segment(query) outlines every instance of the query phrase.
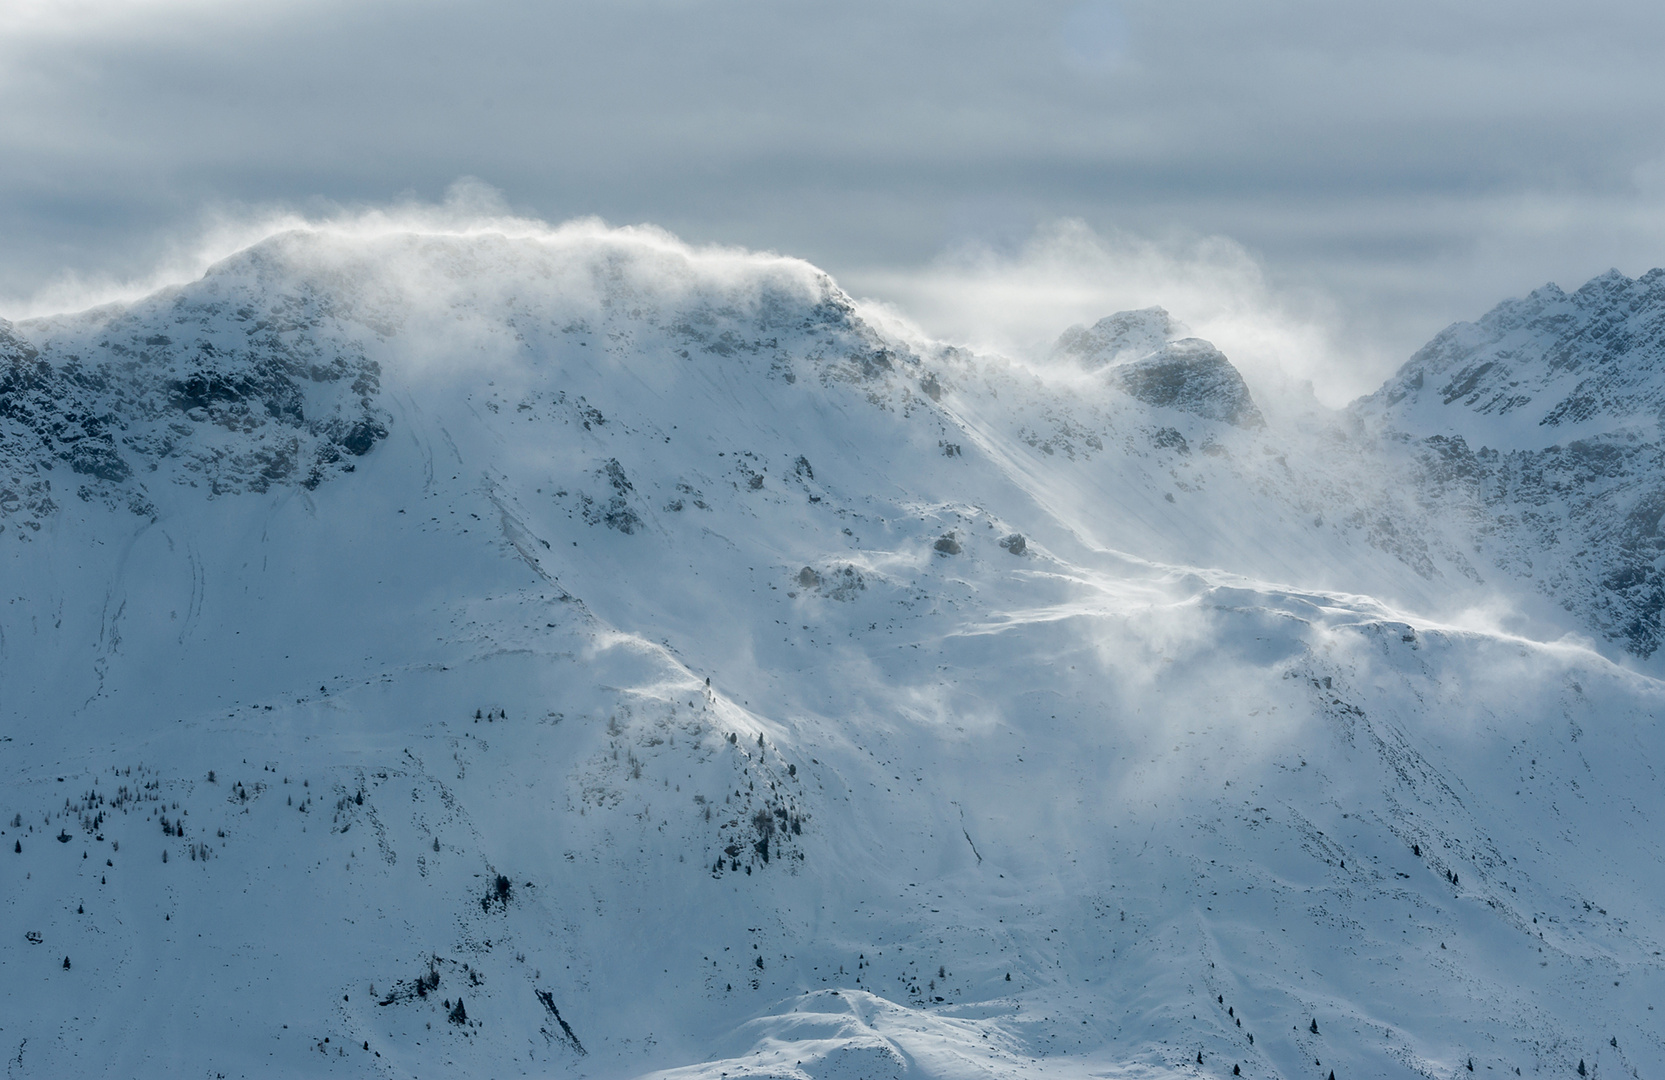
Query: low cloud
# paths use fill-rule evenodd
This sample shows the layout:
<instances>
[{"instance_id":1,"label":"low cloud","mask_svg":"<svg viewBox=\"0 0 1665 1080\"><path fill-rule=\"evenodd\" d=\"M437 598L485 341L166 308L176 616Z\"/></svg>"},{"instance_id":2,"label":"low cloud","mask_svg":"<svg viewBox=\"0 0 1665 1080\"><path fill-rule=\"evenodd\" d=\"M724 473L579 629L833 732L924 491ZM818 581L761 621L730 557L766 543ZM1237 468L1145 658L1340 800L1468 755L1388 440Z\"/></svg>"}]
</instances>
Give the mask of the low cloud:
<instances>
[{"instance_id":1,"label":"low cloud","mask_svg":"<svg viewBox=\"0 0 1665 1080\"><path fill-rule=\"evenodd\" d=\"M426 203L412 197L384 206L336 206L311 215L287 206L243 207L221 206L205 211L194 226L167 242L152 268L134 277L89 275L67 272L30 295L0 299L0 313L11 320L82 310L102 304L135 300L166 286L196 279L217 261L275 234L295 230L328 232L345 236L374 236L406 231L458 235L489 232L512 236L546 235L552 229L547 223L512 213L497 190L471 177L453 182L441 203Z\"/></svg>"},{"instance_id":2,"label":"low cloud","mask_svg":"<svg viewBox=\"0 0 1665 1080\"><path fill-rule=\"evenodd\" d=\"M656 221L683 236L792 252L952 332L927 283L869 286L861 268L899 274L969 236L1021 241L1035 223L1073 216L1119 256L1140 254L1116 227L1137 235L1182 264L1209 242L1167 242L1174 230L1232 237L1253 251L1287 317L1275 335L1241 320L1242 342L1221 344L1248 368L1265 351L1299 377L1310 375L1327 401L1369 388L1452 319L1473 317L1550 279L1574 285L1612 265L1634 274L1655 266L1663 249L1657 60L1665 14L1634 4L1264 5L1048 0L1037 4L390 4L387 0L10 0L0 5L0 311L49 308L122 291L145 267L191 267L204 206L380 202L408 188L432 198L463 172L486 176L546 222L595 213L612 221ZM1179 310L1181 289L1108 290L1103 302L1062 313L1068 323L1126 305L1129 291Z\"/></svg>"},{"instance_id":3,"label":"low cloud","mask_svg":"<svg viewBox=\"0 0 1665 1080\"><path fill-rule=\"evenodd\" d=\"M1430 322L1414 342L1403 333L1371 332L1342 294L1357 293L1360 282L1335 279L1335 290L1283 281L1256 252L1225 235L1153 235L1091 227L1079 219L1056 219L1034 228L1019 242L966 241L923 265L835 271L840 286L864 300L867 316L889 329L1043 365L1060 333L1073 324L1089 324L1118 311L1157 305L1166 308L1190 334L1213 341L1243 373L1263 406L1281 401L1299 411L1315 399L1334 408L1373 390L1439 327ZM580 235L624 234L704 262L707 271L726 260L734 271L769 260L804 278L814 271L800 259L723 244L689 244L651 223L615 229L593 216L556 223L510 205L499 189L467 176L452 183L437 203L409 195L386 203L220 204L199 212L193 224L157 241L145 270L125 274L67 271L28 293L0 297L0 316L15 320L137 299L168 285L196 279L216 261L280 232L299 231L363 238L406 233L455 236L487 234L558 241ZM1511 205L1511 236L1524 232L1526 222L1559 220L1530 200ZM1373 287L1384 294L1430 287L1376 276ZM1494 262L1525 262L1520 251L1508 246L1484 253ZM1466 303L1460 317L1477 318L1501 296ZM1606 266L1592 264L1560 282L1571 289ZM1604 223L1640 230L1645 223L1633 215ZM1632 260L1620 268L1638 274L1646 265ZM1516 291L1522 293L1543 282L1523 279Z\"/></svg>"},{"instance_id":4,"label":"low cloud","mask_svg":"<svg viewBox=\"0 0 1665 1080\"><path fill-rule=\"evenodd\" d=\"M658 277L656 287L672 293L686 276L679 268L697 262L703 279L732 282L765 266L808 287L818 272L802 260L729 246L687 244L668 231L652 225L612 226L593 216L555 224L511 210L498 190L472 177L453 182L442 201L433 204L410 197L385 206L337 206L310 213L287 207L221 208L204 214L197 227L169 243L166 251L146 273L124 278L67 274L30 295L0 301L0 315L13 319L78 311L106 303L132 301L165 287L196 279L218 261L269 238L292 232L349 242L348 248L326 244L313 249L311 255L412 290L442 288L434 272L423 274L415 262L405 266L385 252L354 251L351 242L396 237L487 237L534 240L547 247L602 242L624 246L649 258L633 262L631 273ZM500 273L467 280L470 294L511 294L525 285Z\"/></svg>"},{"instance_id":5,"label":"low cloud","mask_svg":"<svg viewBox=\"0 0 1665 1080\"><path fill-rule=\"evenodd\" d=\"M878 271L847 276L846 284L911 318L927 335L1032 361L1044 361L1059 333L1072 324L1089 324L1114 312L1157 305L1166 308L1195 335L1215 342L1258 388L1281 390L1291 381L1310 381L1320 399L1335 406L1373 388L1393 361L1341 340L1334 305L1319 292L1278 288L1252 253L1228 238L1216 236L1158 240L1127 233L1102 233L1077 220L1062 220L1041 227L1019 250L1004 253L985 245L964 246L915 271Z\"/></svg>"}]
</instances>

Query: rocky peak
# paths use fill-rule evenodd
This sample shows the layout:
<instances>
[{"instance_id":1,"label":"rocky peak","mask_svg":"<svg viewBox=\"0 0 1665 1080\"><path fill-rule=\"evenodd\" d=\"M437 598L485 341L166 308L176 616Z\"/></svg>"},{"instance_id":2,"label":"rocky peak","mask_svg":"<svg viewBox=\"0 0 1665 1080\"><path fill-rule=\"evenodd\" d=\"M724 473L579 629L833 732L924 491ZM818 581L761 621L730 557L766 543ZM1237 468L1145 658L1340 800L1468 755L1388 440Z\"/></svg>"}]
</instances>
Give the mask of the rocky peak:
<instances>
[{"instance_id":1,"label":"rocky peak","mask_svg":"<svg viewBox=\"0 0 1665 1080\"><path fill-rule=\"evenodd\" d=\"M1149 355L1184 333L1184 328L1162 307L1155 306L1143 309L1119 312L1101 319L1091 327L1076 325L1064 331L1054 345L1053 356L1071 359L1092 371Z\"/></svg>"},{"instance_id":2,"label":"rocky peak","mask_svg":"<svg viewBox=\"0 0 1665 1080\"><path fill-rule=\"evenodd\" d=\"M1186 338L1165 344L1144 358L1115 366L1107 373L1113 385L1146 404L1182 411L1245 428L1263 428L1264 420L1239 372L1213 344L1199 338Z\"/></svg>"}]
</instances>

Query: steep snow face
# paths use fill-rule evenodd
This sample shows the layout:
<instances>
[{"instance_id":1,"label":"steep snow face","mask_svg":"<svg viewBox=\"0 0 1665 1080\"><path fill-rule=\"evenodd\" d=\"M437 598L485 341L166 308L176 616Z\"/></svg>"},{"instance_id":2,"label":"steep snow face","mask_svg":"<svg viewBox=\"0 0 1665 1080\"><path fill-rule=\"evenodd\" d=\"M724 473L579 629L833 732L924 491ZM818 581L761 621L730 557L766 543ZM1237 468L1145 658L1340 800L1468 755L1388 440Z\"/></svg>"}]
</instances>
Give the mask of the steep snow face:
<instances>
[{"instance_id":1,"label":"steep snow face","mask_svg":"<svg viewBox=\"0 0 1665 1080\"><path fill-rule=\"evenodd\" d=\"M796 261L689 249L651 232L576 227L528 238L297 234L272 239L184 287L127 307L18 325L8 339L15 380L76 387L118 469L82 472L41 399L7 418L5 460L40 491L0 503L0 740L4 1051L20 1073L875 1077L1423 1075L1665 1066L1654 1005L1665 1006L1665 865L1658 836L1661 686L1574 644L1463 629L1425 613L1472 583L1448 534L1413 535L1415 501L1392 488L1368 436L1249 427L1189 406L1224 362L1154 403L1098 371L1038 369L879 333L825 276ZM294 466L264 477L260 453L291 438ZM174 401L193 373L224 392Z\"/></svg>"},{"instance_id":2,"label":"steep snow face","mask_svg":"<svg viewBox=\"0 0 1665 1080\"><path fill-rule=\"evenodd\" d=\"M1387 385L1351 408L1369 427L1410 445L1414 478L1427 503L1462 521L1482 562L1526 581L1570 610L1580 622L1639 657L1650 657L1661 645L1661 614L1665 609L1665 533L1660 530L1665 511L1665 271L1655 270L1633 281L1614 271L1594 279L1570 296L1552 285L1497 307L1477 323L1453 325L1415 355Z\"/></svg>"}]
</instances>

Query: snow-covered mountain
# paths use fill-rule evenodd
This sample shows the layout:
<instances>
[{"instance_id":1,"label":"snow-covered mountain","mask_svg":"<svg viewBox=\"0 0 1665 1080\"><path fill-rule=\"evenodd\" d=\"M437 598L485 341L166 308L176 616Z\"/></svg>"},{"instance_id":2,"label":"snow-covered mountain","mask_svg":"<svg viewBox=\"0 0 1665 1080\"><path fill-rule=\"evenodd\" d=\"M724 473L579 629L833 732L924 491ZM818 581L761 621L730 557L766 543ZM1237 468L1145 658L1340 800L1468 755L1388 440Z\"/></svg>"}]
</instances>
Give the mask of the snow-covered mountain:
<instances>
[{"instance_id":1,"label":"snow-covered mountain","mask_svg":"<svg viewBox=\"0 0 1665 1080\"><path fill-rule=\"evenodd\" d=\"M1665 271L1655 270L1634 281L1612 270L1569 295L1552 285L1500 305L1479 321L1451 326L1420 351L1379 391L1355 404L1354 411L1375 429L1406 441L1416 459L1416 483L1429 509L1461 520L1480 559L1534 585L1591 630L1646 658L1661 645L1661 614L1665 606L1665 403Z\"/></svg>"},{"instance_id":2,"label":"snow-covered mountain","mask_svg":"<svg viewBox=\"0 0 1665 1080\"><path fill-rule=\"evenodd\" d=\"M1565 570L1634 557L1567 528L1548 536L1504 497L1430 467L1459 436L1475 460L1552 452L1488 413L1421 398L1484 354L1547 402L1561 386L1509 326L1568 326L1608 301L1535 298L1443 335L1380 394L1339 415L1257 398L1225 357L1153 308L1070 330L1042 365L953 349L874 317L808 264L582 224L527 235L297 232L271 237L189 283L133 303L4 327L0 351L0 761L4 763L1 1047L14 1075L434 1075L638 1077L1405 1076L1656 1073L1665 1065L1659 713L1665 700L1642 637L1614 633L1612 588ZM1630 417L1579 437L1647 441L1640 344L1614 353L1607 413ZM1607 475L1564 484L1557 507L1621 505ZM1633 322L1647 325L1650 285L1601 280Z\"/></svg>"}]
</instances>

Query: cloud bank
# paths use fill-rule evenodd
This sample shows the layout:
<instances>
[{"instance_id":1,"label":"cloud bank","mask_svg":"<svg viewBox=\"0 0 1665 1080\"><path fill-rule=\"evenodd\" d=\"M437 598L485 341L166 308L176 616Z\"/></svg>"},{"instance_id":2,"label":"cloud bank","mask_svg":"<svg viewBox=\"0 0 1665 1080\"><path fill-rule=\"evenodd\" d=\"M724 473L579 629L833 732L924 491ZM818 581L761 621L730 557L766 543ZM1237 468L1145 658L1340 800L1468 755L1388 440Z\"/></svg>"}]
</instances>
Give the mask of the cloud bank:
<instances>
[{"instance_id":1,"label":"cloud bank","mask_svg":"<svg viewBox=\"0 0 1665 1080\"><path fill-rule=\"evenodd\" d=\"M1048 0L1020 7L989 2L822 6L754 1L636 0L613 4L331 2L216 4L195 0L21 0L0 14L0 236L0 296L34 296L49 282L132 280L181 257L216 212L244 221L249 207L293 206L312 216L412 197L436 200L458 175L482 176L532 218L654 222L692 241L791 252L848 280L870 271L941 270L943 253L984 246L1013 255L1059 221L1080 221L1120 252L1120 237L1226 236L1251 253L1297 320L1333 327L1332 364L1364 364L1372 381L1444 326L1552 279L1573 284L1614 265L1633 275L1665 260L1664 81L1658 70L1665 16L1641 3L1467 5L1462 10L1420 1L1379 10L1293 1L1246 8L1216 0L1176 6L1139 0ZM1357 389L1316 361L1299 360L1328 397Z\"/></svg>"}]
</instances>

